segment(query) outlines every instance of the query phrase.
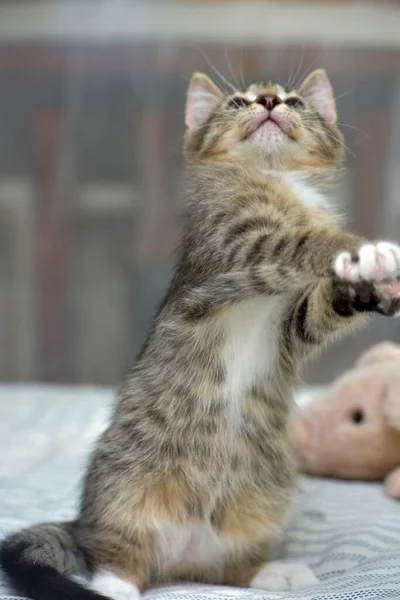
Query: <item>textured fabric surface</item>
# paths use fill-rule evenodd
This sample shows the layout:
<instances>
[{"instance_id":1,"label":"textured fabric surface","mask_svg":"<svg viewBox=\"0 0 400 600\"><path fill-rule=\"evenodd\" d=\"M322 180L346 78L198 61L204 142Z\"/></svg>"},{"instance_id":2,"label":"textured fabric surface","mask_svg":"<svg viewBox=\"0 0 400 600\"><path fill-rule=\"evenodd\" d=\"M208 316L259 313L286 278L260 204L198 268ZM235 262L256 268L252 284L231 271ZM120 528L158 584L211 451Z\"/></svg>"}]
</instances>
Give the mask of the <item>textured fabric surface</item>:
<instances>
[{"instance_id":1,"label":"textured fabric surface","mask_svg":"<svg viewBox=\"0 0 400 600\"><path fill-rule=\"evenodd\" d=\"M320 580L320 584L311 590L295 593L274 593L199 585L180 585L152 589L144 595L151 600L226 600L236 598L244 600L291 598L299 600L394 600L400 598L400 504L385 497L381 485L343 482L303 478L301 482L295 518L287 527L283 541L275 553L293 561L305 562L313 568ZM74 514L79 492L79 483L92 442L105 426L112 402L113 391L100 388L70 388L19 386L0 386L0 536L25 525L44 520L68 519ZM5 586L0 584L0 599L15 598Z\"/></svg>"}]
</instances>

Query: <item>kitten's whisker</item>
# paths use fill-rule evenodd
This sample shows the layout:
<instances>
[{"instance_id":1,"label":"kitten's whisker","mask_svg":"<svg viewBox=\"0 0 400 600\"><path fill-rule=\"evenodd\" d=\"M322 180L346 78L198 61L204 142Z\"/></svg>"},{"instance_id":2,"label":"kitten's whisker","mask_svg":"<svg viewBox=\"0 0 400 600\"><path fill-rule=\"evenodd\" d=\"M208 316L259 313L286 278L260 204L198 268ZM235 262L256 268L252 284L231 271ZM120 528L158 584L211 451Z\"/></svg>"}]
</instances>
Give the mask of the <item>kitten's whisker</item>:
<instances>
[{"instance_id":1,"label":"kitten's whisker","mask_svg":"<svg viewBox=\"0 0 400 600\"><path fill-rule=\"evenodd\" d=\"M365 131L359 128L352 125L346 124L341 122L337 122L338 125L342 127L347 127L356 131L363 134L365 137L364 139L372 140L372 136Z\"/></svg>"},{"instance_id":2,"label":"kitten's whisker","mask_svg":"<svg viewBox=\"0 0 400 600\"><path fill-rule=\"evenodd\" d=\"M294 68L294 64L295 58L293 57L290 68L289 75L286 86L289 89L291 89L291 85L293 80Z\"/></svg>"},{"instance_id":3,"label":"kitten's whisker","mask_svg":"<svg viewBox=\"0 0 400 600\"><path fill-rule=\"evenodd\" d=\"M294 81L293 88L297 88L300 85L301 81L305 80L306 78L311 72L315 66L316 62L320 59L322 52L323 51L319 51L312 61L311 63L302 76L299 72L299 77Z\"/></svg>"},{"instance_id":4,"label":"kitten's whisker","mask_svg":"<svg viewBox=\"0 0 400 600\"><path fill-rule=\"evenodd\" d=\"M226 47L225 50L225 57L228 67L228 69L236 86L236 88L240 88L239 83L237 77L234 72L231 62L228 55L228 51Z\"/></svg>"},{"instance_id":5,"label":"kitten's whisker","mask_svg":"<svg viewBox=\"0 0 400 600\"><path fill-rule=\"evenodd\" d=\"M293 78L293 88L297 87L297 85L296 81L299 76L300 72L301 74L301 69L303 65L305 49L305 44L303 41L302 45L300 59L300 61Z\"/></svg>"},{"instance_id":6,"label":"kitten's whisker","mask_svg":"<svg viewBox=\"0 0 400 600\"><path fill-rule=\"evenodd\" d=\"M244 91L247 87L247 86L244 79L243 64L243 51L244 53L243 46L240 51L240 60L239 73L240 81L243 89Z\"/></svg>"},{"instance_id":7,"label":"kitten's whisker","mask_svg":"<svg viewBox=\"0 0 400 600\"><path fill-rule=\"evenodd\" d=\"M202 54L208 65L213 71L220 79L223 83L223 84L229 88L234 92L237 90L235 88L228 79L224 76L222 74L211 62L204 51L200 48L197 48L200 53Z\"/></svg>"},{"instance_id":8,"label":"kitten's whisker","mask_svg":"<svg viewBox=\"0 0 400 600\"><path fill-rule=\"evenodd\" d=\"M187 76L180 72L178 72L178 76L183 79L188 83L190 83L191 79L192 78L188 78Z\"/></svg>"},{"instance_id":9,"label":"kitten's whisker","mask_svg":"<svg viewBox=\"0 0 400 600\"><path fill-rule=\"evenodd\" d=\"M332 140L336 142L337 143L354 157L355 157L355 154L353 150L344 142L343 142L334 136L328 133L326 135L327 138ZM324 146L325 148L327 147L325 146Z\"/></svg>"},{"instance_id":10,"label":"kitten's whisker","mask_svg":"<svg viewBox=\"0 0 400 600\"><path fill-rule=\"evenodd\" d=\"M362 85L358 85L351 89L338 96L336 96L334 97L335 101L336 101L341 98L349 94L350 94L359 89L364 86Z\"/></svg>"},{"instance_id":11,"label":"kitten's whisker","mask_svg":"<svg viewBox=\"0 0 400 600\"><path fill-rule=\"evenodd\" d=\"M326 130L323 135L328 139L335 141L337 143L347 151L351 153L354 157L354 153L346 143L342 141ZM314 122L312 118L307 116L303 116L303 122L306 127L309 126L313 127L314 126ZM324 145L324 141L320 140L320 143L325 147L323 148L327 148L325 144Z\"/></svg>"}]
</instances>

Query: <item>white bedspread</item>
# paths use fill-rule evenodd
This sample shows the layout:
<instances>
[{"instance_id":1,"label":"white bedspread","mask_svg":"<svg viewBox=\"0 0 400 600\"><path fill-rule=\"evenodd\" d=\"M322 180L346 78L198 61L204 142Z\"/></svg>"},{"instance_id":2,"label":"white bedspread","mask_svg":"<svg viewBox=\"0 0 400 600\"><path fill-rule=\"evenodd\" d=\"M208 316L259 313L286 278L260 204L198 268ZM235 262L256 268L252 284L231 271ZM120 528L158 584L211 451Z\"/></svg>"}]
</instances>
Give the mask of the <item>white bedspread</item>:
<instances>
[{"instance_id":1,"label":"white bedspread","mask_svg":"<svg viewBox=\"0 0 400 600\"><path fill-rule=\"evenodd\" d=\"M303 478L301 482L299 509L296 521L287 530L277 554L282 554L288 559L307 563L313 568L320 580L318 587L298 593L274 593L199 585L180 585L157 588L147 592L144 597L155 600L226 600L236 598L244 600L290 598L301 600L355 600L400 599L400 504L385 497L380 484L345 483L334 481ZM69 388L1 385L0 391L0 536L24 525L45 520L67 519L73 516L78 497L79 483L91 444L105 426L113 398L112 391L100 388ZM0 599L15 598L0 582Z\"/></svg>"}]
</instances>

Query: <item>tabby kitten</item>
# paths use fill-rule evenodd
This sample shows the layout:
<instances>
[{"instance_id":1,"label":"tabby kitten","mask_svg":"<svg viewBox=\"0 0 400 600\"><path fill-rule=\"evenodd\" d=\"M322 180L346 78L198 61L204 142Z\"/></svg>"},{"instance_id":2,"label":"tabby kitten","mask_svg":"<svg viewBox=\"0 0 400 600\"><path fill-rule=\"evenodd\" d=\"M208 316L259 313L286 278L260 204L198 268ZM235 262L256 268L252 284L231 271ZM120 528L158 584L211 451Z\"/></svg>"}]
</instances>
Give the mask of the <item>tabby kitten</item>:
<instances>
[{"instance_id":1,"label":"tabby kitten","mask_svg":"<svg viewBox=\"0 0 400 600\"><path fill-rule=\"evenodd\" d=\"M314 584L316 579L307 566L268 562L269 549L277 536L293 492L295 474L288 433L288 418L292 400L292 388L301 362L314 350L362 321L366 310L393 316L400 308L400 247L387 242L370 243L340 230L327 202L326 191L343 159L343 139L337 127L333 92L325 73L317 69L295 90L266 81L226 95L204 75L195 74L189 87L186 110L186 219L175 275L139 359L123 382L111 424L98 442L85 478L79 515L75 521L34 526L7 538L1 548L3 566L17 592L37 600L99 600L105 596L118 600L133 600L150 584L181 579L275 590L299 589Z\"/></svg>"}]
</instances>

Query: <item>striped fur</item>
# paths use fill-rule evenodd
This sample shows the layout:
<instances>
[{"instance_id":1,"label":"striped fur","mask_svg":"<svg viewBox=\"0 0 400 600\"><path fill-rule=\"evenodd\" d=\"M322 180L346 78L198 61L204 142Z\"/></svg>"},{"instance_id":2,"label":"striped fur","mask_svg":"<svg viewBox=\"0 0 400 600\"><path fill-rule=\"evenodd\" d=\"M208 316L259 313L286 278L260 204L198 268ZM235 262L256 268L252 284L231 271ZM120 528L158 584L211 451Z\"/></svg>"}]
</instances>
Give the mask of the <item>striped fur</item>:
<instances>
[{"instance_id":1,"label":"striped fur","mask_svg":"<svg viewBox=\"0 0 400 600\"><path fill-rule=\"evenodd\" d=\"M376 256L377 266L387 265L386 273L397 277L397 247L387 246L383 257L375 247L359 254L365 241L341 230L328 208L327 189L343 159L343 140L334 123L334 106L318 108L318 84L329 101L330 88L324 73L316 72L297 90L286 90L270 82L225 96L204 76L195 76L188 94L186 147L186 207L183 232L174 278L151 328L140 357L122 383L112 422L97 444L86 475L79 514L74 524L44 525L20 532L6 540L1 549L2 564L16 590L36 600L98 600L101 581L116 600L134 598L151 583L183 578L222 584L268 586L280 566L261 571L290 503L295 477L288 432L292 388L303 360L363 320L365 311L393 314L399 309L397 296L386 294L375 269L369 278L347 279L347 272L355 273L357 260L366 273L365 260ZM264 110L259 100L265 94L282 96L277 106L286 132L268 124L263 135L250 124ZM72 575L96 573L92 592L72 580ZM232 96L243 95L244 110L232 109ZM296 581L311 581L312 577L295 569ZM293 94L301 103L284 104Z\"/></svg>"}]
</instances>

